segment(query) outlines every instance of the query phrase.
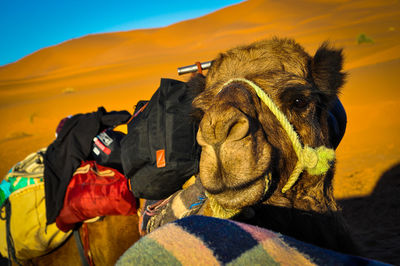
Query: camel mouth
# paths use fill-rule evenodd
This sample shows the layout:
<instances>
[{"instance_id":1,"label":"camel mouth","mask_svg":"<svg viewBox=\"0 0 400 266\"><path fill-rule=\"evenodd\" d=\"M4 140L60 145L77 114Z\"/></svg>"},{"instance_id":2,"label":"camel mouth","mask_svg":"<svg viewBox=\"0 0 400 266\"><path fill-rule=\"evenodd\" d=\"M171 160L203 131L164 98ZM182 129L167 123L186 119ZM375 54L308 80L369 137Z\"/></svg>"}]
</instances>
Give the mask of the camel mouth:
<instances>
[{"instance_id":1,"label":"camel mouth","mask_svg":"<svg viewBox=\"0 0 400 266\"><path fill-rule=\"evenodd\" d=\"M198 142L202 147L199 169L199 174L201 182L206 191L211 194L222 207L229 209L238 209L256 204L263 199L268 184L265 177L271 170L271 158L272 146L269 144L261 127L257 127L249 131L249 129L252 125L246 122L244 115L238 113L236 109L229 109L234 113L237 123L232 127L226 127L227 133L218 135L223 127L232 121L226 119L221 123L213 126L215 116L207 115L202 121L197 136ZM232 114L227 114L224 118L232 118ZM211 115L219 115L219 113L214 113ZM221 138L221 135L228 137Z\"/></svg>"},{"instance_id":2,"label":"camel mouth","mask_svg":"<svg viewBox=\"0 0 400 266\"><path fill-rule=\"evenodd\" d=\"M219 205L226 209L241 209L245 207L254 205L262 201L265 195L269 188L270 182L270 171L265 174L260 176L259 177L239 186L233 187L226 187L226 186L222 189L217 189L209 187L203 185L206 191L217 201Z\"/></svg>"}]
</instances>

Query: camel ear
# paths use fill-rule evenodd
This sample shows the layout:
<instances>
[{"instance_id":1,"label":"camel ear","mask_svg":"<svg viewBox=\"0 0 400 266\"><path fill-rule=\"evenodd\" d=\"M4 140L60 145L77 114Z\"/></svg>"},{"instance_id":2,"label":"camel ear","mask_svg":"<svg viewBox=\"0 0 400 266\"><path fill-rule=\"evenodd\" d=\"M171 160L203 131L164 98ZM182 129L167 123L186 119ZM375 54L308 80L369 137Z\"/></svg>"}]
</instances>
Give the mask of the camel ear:
<instances>
[{"instance_id":1,"label":"camel ear","mask_svg":"<svg viewBox=\"0 0 400 266\"><path fill-rule=\"evenodd\" d=\"M202 93L205 89L205 76L201 74L198 73L191 77L187 82L188 87L191 89L190 92L193 99L194 97L194 103L192 103L191 117L196 123L200 123L200 121L202 118L204 114L202 110L198 107L197 107L195 103L198 98L197 96Z\"/></svg>"},{"instance_id":2,"label":"camel ear","mask_svg":"<svg viewBox=\"0 0 400 266\"><path fill-rule=\"evenodd\" d=\"M329 42L324 42L321 46L317 51L312 61L311 66L312 74L314 81L323 94L330 100L335 99L338 93L340 88L345 82L346 73L342 72L343 57L342 53L342 49L336 49L329 47Z\"/></svg>"},{"instance_id":3,"label":"camel ear","mask_svg":"<svg viewBox=\"0 0 400 266\"><path fill-rule=\"evenodd\" d=\"M187 84L191 89L195 96L196 96L205 90L205 77L203 74L197 73L191 77L187 82Z\"/></svg>"}]
</instances>

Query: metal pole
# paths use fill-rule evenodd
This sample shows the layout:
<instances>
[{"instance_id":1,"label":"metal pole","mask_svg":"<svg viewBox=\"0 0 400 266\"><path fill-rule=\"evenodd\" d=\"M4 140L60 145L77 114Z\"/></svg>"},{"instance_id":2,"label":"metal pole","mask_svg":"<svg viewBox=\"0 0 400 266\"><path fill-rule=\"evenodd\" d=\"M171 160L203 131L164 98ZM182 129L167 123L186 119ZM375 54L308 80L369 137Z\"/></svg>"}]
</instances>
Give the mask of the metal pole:
<instances>
[{"instance_id":1,"label":"metal pole","mask_svg":"<svg viewBox=\"0 0 400 266\"><path fill-rule=\"evenodd\" d=\"M194 65L183 66L185 67L180 67L176 70L178 70L178 74L180 75L184 74L198 71L198 68L196 64L192 64ZM208 62L203 62L201 63L201 67L203 70L206 69L210 68L211 65L213 61L206 61Z\"/></svg>"}]
</instances>

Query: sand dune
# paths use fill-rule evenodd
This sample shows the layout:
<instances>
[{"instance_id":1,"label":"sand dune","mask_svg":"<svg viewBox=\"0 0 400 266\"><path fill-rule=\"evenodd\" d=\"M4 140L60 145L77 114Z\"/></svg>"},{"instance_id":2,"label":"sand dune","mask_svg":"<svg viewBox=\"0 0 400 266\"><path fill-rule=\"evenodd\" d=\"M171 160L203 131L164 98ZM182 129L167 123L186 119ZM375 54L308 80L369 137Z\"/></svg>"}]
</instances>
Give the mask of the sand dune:
<instances>
[{"instance_id":1,"label":"sand dune","mask_svg":"<svg viewBox=\"0 0 400 266\"><path fill-rule=\"evenodd\" d=\"M344 48L346 58L345 67L349 74L348 81L342 91L341 98L348 113L348 128L337 154L338 162L335 183L335 195L341 199L371 195L382 176L400 164L400 18L400 4L398 0L371 1L329 0L294 0L274 1L251 0L218 11L203 17L178 23L164 28L92 35L68 41L55 46L42 49L14 63L0 67L0 115L2 119L0 141L0 173L5 174L11 166L31 152L48 145L54 138L55 127L60 119L71 114L94 111L101 105L110 110L131 110L139 99L149 99L158 86L160 77L165 77L184 80L176 74L176 67L213 59L219 52L234 46L273 36L293 37L312 54L324 40L330 40L333 45ZM357 43L359 34L365 34L373 42ZM393 172L399 181L398 171Z\"/></svg>"}]
</instances>

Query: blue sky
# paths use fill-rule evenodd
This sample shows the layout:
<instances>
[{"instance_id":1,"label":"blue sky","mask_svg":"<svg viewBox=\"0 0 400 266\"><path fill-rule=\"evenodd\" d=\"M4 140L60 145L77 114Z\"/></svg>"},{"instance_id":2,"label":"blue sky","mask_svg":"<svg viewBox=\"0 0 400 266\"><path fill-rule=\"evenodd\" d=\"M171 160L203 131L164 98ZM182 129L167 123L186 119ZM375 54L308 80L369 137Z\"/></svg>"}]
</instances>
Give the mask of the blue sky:
<instances>
[{"instance_id":1,"label":"blue sky","mask_svg":"<svg viewBox=\"0 0 400 266\"><path fill-rule=\"evenodd\" d=\"M136 0L117 0L113 1L107 0L0 0L0 66L13 62L42 48L60 43L67 40L94 33L121 31L144 28L150 28L166 26L176 22L204 15L229 5L242 2L238 0L199 1L183 0L156 1Z\"/></svg>"}]
</instances>

